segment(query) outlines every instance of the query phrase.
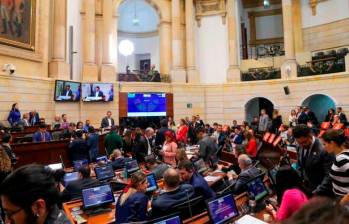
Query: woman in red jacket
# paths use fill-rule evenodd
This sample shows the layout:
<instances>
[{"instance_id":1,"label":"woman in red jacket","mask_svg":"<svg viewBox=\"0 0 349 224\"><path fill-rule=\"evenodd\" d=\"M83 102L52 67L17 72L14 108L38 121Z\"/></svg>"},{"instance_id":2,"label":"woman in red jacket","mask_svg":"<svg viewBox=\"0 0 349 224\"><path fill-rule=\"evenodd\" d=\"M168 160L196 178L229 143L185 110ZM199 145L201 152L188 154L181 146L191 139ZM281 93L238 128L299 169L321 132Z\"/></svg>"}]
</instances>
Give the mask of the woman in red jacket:
<instances>
[{"instance_id":1,"label":"woman in red jacket","mask_svg":"<svg viewBox=\"0 0 349 224\"><path fill-rule=\"evenodd\" d=\"M177 140L178 142L182 142L186 144L187 142L188 127L185 120L184 119L180 119L180 126L178 127L176 135L177 135Z\"/></svg>"},{"instance_id":2,"label":"woman in red jacket","mask_svg":"<svg viewBox=\"0 0 349 224\"><path fill-rule=\"evenodd\" d=\"M256 138L255 138L253 133L249 131L246 134L247 143L246 146L246 152L250 157L255 158L257 155L257 145Z\"/></svg>"}]
</instances>

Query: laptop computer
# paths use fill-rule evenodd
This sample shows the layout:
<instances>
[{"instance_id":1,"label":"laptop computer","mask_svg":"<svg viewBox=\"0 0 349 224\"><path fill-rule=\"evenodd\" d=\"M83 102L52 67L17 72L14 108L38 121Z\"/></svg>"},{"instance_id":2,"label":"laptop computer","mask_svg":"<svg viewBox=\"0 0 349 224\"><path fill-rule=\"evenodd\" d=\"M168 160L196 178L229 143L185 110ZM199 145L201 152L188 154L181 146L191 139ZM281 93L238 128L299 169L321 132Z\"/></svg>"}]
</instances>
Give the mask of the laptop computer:
<instances>
[{"instance_id":1,"label":"laptop computer","mask_svg":"<svg viewBox=\"0 0 349 224\"><path fill-rule=\"evenodd\" d=\"M182 223L182 219L181 221L179 214L175 214L167 216L166 216L159 218L155 220L153 220L150 222L147 223L158 224L180 224Z\"/></svg>"},{"instance_id":2,"label":"laptop computer","mask_svg":"<svg viewBox=\"0 0 349 224\"><path fill-rule=\"evenodd\" d=\"M84 160L79 160L73 161L74 170L77 171L82 167L84 166L88 166L88 160L86 159L82 159Z\"/></svg>"},{"instance_id":3,"label":"laptop computer","mask_svg":"<svg viewBox=\"0 0 349 224\"><path fill-rule=\"evenodd\" d=\"M208 166L207 168L206 164L203 159L201 159L197 160L195 163L194 161L194 166L198 173L203 173L207 171L208 170Z\"/></svg>"},{"instance_id":4,"label":"laptop computer","mask_svg":"<svg viewBox=\"0 0 349 224\"><path fill-rule=\"evenodd\" d=\"M269 193L263 182L263 176L259 176L251 180L246 184L247 188L247 192L250 197L254 197L257 202L263 200L267 195L268 197Z\"/></svg>"},{"instance_id":5,"label":"laptop computer","mask_svg":"<svg viewBox=\"0 0 349 224\"><path fill-rule=\"evenodd\" d=\"M227 194L214 199L212 199L206 200L206 205L210 219L211 223L215 224L219 224L231 222L233 219L239 216L239 212L237 208L235 200L232 194Z\"/></svg>"},{"instance_id":6,"label":"laptop computer","mask_svg":"<svg viewBox=\"0 0 349 224\"><path fill-rule=\"evenodd\" d=\"M138 164L137 160L133 160L125 162L125 169L128 175L132 174L132 173L136 172L140 169Z\"/></svg>"},{"instance_id":7,"label":"laptop computer","mask_svg":"<svg viewBox=\"0 0 349 224\"><path fill-rule=\"evenodd\" d=\"M79 179L79 175L78 172L68 172L67 174L66 172L63 178L63 183L65 187L67 186L69 182L74 181Z\"/></svg>"},{"instance_id":8,"label":"laptop computer","mask_svg":"<svg viewBox=\"0 0 349 224\"><path fill-rule=\"evenodd\" d=\"M113 169L112 165L108 165L104 166L99 166L95 167L95 171L96 177L99 181L107 181L113 179L115 177L115 173Z\"/></svg>"},{"instance_id":9,"label":"laptop computer","mask_svg":"<svg viewBox=\"0 0 349 224\"><path fill-rule=\"evenodd\" d=\"M89 212L85 212L90 215L97 214L103 212L108 212L112 210L103 208L106 204L107 205L114 203L115 201L114 195L111 186L108 184L98 186L84 189L83 188L82 193L83 209L88 211Z\"/></svg>"},{"instance_id":10,"label":"laptop computer","mask_svg":"<svg viewBox=\"0 0 349 224\"><path fill-rule=\"evenodd\" d=\"M155 175L154 173L151 173L147 174L147 176L148 186L146 192L153 192L157 190L158 188L158 187Z\"/></svg>"}]
</instances>

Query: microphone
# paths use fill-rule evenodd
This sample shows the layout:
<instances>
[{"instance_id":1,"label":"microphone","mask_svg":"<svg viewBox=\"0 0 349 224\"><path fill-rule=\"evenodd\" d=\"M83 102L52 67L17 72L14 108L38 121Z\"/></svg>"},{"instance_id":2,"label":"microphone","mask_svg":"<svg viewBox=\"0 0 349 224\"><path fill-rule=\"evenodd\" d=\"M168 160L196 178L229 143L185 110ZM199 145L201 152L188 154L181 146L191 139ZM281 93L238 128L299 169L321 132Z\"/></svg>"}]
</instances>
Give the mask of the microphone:
<instances>
[{"instance_id":1,"label":"microphone","mask_svg":"<svg viewBox=\"0 0 349 224\"><path fill-rule=\"evenodd\" d=\"M192 211L190 203L190 200L187 188L185 191L186 193L188 203L190 215L191 219L193 216Z\"/></svg>"}]
</instances>

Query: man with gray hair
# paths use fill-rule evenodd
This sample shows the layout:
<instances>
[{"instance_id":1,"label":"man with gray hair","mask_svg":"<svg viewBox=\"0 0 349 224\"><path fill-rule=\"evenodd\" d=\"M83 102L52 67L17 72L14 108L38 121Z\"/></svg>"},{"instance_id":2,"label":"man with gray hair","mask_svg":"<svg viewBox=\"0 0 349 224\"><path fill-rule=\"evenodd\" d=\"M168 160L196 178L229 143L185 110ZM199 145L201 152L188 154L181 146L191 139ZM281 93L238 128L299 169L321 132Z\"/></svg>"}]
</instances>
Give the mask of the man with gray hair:
<instances>
[{"instance_id":1,"label":"man with gray hair","mask_svg":"<svg viewBox=\"0 0 349 224\"><path fill-rule=\"evenodd\" d=\"M154 144L153 143L154 133L155 133L153 128L149 127L145 130L145 136L144 136L146 140L147 154L148 155L152 154L152 149Z\"/></svg>"},{"instance_id":2,"label":"man with gray hair","mask_svg":"<svg viewBox=\"0 0 349 224\"><path fill-rule=\"evenodd\" d=\"M247 190L246 185L249 181L258 176L261 174L261 171L254 166L253 167L252 160L249 156L245 154L241 154L238 158L238 164L242 172L238 175L232 175L228 173L229 181L232 185L232 189L234 194L239 194Z\"/></svg>"}]
</instances>

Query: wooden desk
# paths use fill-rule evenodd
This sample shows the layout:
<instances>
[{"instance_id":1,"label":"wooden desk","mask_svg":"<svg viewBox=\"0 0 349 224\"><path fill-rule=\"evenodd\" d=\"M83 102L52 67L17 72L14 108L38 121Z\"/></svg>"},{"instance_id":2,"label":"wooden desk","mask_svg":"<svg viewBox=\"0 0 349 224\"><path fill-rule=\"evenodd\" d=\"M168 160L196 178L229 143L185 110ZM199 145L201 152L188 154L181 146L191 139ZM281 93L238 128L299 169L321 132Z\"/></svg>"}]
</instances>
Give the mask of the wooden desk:
<instances>
[{"instance_id":1,"label":"wooden desk","mask_svg":"<svg viewBox=\"0 0 349 224\"><path fill-rule=\"evenodd\" d=\"M115 221L115 203L113 204L111 204L110 207L112 210L111 212L99 214L100 215L88 216L83 213L81 216L85 219L87 220L87 224L107 224L114 223ZM72 223L76 223L72 215L72 209L78 207L82 210L83 204L81 200L77 200L75 201L68 202L63 204L63 209L68 218L71 222Z\"/></svg>"},{"instance_id":2,"label":"wooden desk","mask_svg":"<svg viewBox=\"0 0 349 224\"><path fill-rule=\"evenodd\" d=\"M233 152L223 151L221 153L221 158L219 158L223 161L230 163L234 165L237 165L238 163L237 159L234 154Z\"/></svg>"}]
</instances>

